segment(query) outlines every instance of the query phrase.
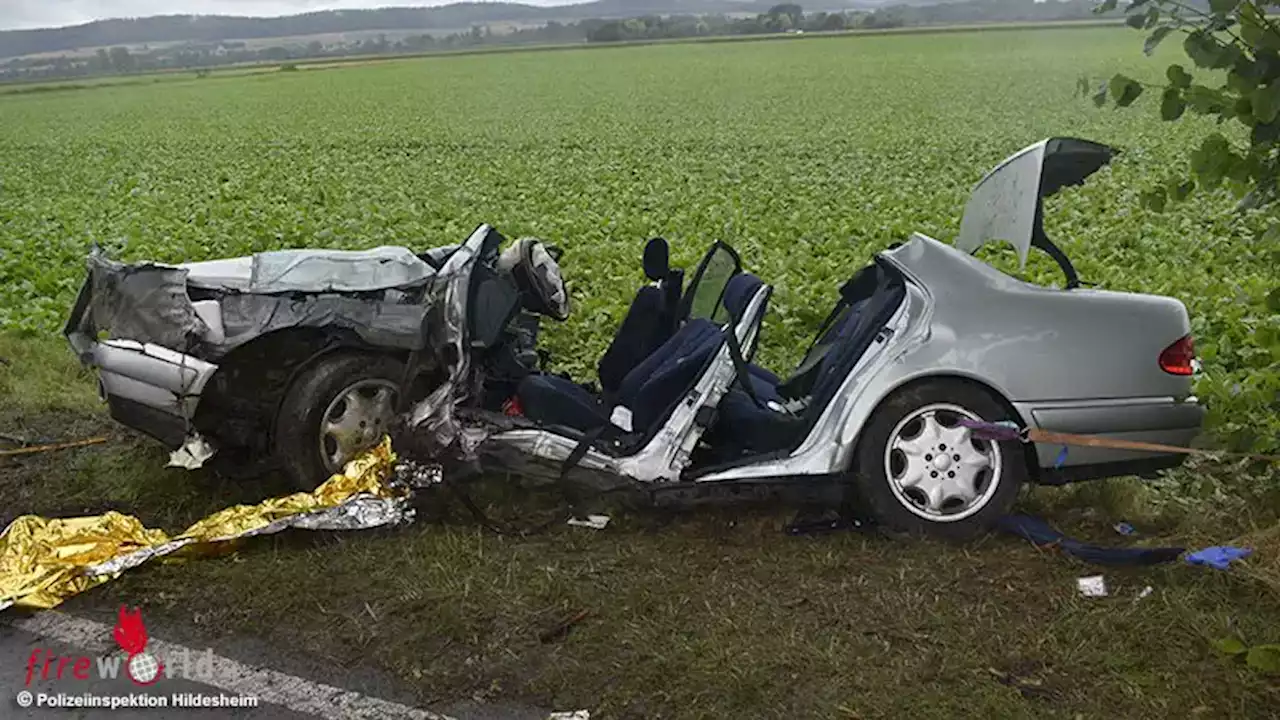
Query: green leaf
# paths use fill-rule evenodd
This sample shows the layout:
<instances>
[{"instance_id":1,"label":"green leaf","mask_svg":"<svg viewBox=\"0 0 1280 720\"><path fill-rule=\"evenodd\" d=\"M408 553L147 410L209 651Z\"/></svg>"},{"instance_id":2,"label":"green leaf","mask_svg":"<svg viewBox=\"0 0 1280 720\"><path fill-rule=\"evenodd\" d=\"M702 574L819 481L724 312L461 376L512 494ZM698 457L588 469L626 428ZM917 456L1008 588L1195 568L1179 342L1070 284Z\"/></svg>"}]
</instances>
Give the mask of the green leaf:
<instances>
[{"instance_id":1,"label":"green leaf","mask_svg":"<svg viewBox=\"0 0 1280 720\"><path fill-rule=\"evenodd\" d=\"M1135 13L1127 16L1124 23L1131 28L1138 29L1143 28L1147 21L1147 17L1145 13Z\"/></svg>"},{"instance_id":2,"label":"green leaf","mask_svg":"<svg viewBox=\"0 0 1280 720\"><path fill-rule=\"evenodd\" d=\"M1167 25L1158 27L1149 35L1144 44L1144 53L1151 56L1160 43L1173 31L1172 27Z\"/></svg>"},{"instance_id":3,"label":"green leaf","mask_svg":"<svg viewBox=\"0 0 1280 720\"><path fill-rule=\"evenodd\" d=\"M1231 12L1240 4L1240 0L1209 0L1209 6L1212 12L1218 14L1226 14Z\"/></svg>"},{"instance_id":4,"label":"green leaf","mask_svg":"<svg viewBox=\"0 0 1280 720\"><path fill-rule=\"evenodd\" d=\"M1270 292L1266 297L1265 303L1269 312L1276 314L1280 314L1280 287L1277 287Z\"/></svg>"},{"instance_id":5,"label":"green leaf","mask_svg":"<svg viewBox=\"0 0 1280 720\"><path fill-rule=\"evenodd\" d=\"M1186 88L1190 86L1192 81L1192 76L1186 72L1184 68L1178 64L1172 64L1167 68L1166 75L1172 85L1179 88Z\"/></svg>"},{"instance_id":6,"label":"green leaf","mask_svg":"<svg viewBox=\"0 0 1280 720\"><path fill-rule=\"evenodd\" d=\"M1094 9L1094 13L1102 14L1114 10L1118 4L1118 0L1105 0L1101 4Z\"/></svg>"},{"instance_id":7,"label":"green leaf","mask_svg":"<svg viewBox=\"0 0 1280 720\"><path fill-rule=\"evenodd\" d=\"M1238 185L1247 187L1253 177L1254 169L1254 165L1246 158L1237 158L1232 154L1231 161L1226 168L1226 173L1227 177Z\"/></svg>"},{"instance_id":8,"label":"green leaf","mask_svg":"<svg viewBox=\"0 0 1280 720\"><path fill-rule=\"evenodd\" d=\"M1143 191L1140 197L1140 203L1142 207L1149 209L1157 213L1163 213L1166 207L1167 197L1164 187L1158 187L1151 190Z\"/></svg>"},{"instance_id":9,"label":"green leaf","mask_svg":"<svg viewBox=\"0 0 1280 720\"><path fill-rule=\"evenodd\" d=\"M1247 95L1257 88L1258 82L1256 78L1251 74L1240 73L1238 69L1239 63L1237 63L1237 69L1234 69L1228 73L1226 85L1228 89L1238 93Z\"/></svg>"},{"instance_id":10,"label":"green leaf","mask_svg":"<svg viewBox=\"0 0 1280 720\"><path fill-rule=\"evenodd\" d=\"M1231 151L1228 141L1221 134L1215 133L1206 137L1199 148L1192 152L1190 158L1191 169L1202 187L1211 188L1218 187L1239 161Z\"/></svg>"},{"instance_id":11,"label":"green leaf","mask_svg":"<svg viewBox=\"0 0 1280 720\"><path fill-rule=\"evenodd\" d=\"M1268 86L1258 88L1249 96L1252 106L1252 115L1262 124L1271 123L1280 113L1280 82L1275 82Z\"/></svg>"},{"instance_id":12,"label":"green leaf","mask_svg":"<svg viewBox=\"0 0 1280 720\"><path fill-rule=\"evenodd\" d=\"M1232 46L1225 45L1210 33L1203 30L1196 30L1189 34L1184 41L1184 49L1188 55L1198 67L1216 69L1230 67L1241 53L1238 49Z\"/></svg>"},{"instance_id":13,"label":"green leaf","mask_svg":"<svg viewBox=\"0 0 1280 720\"><path fill-rule=\"evenodd\" d=\"M1257 645L1249 649L1246 659L1248 666L1268 674L1280 674L1280 644Z\"/></svg>"},{"instance_id":14,"label":"green leaf","mask_svg":"<svg viewBox=\"0 0 1280 720\"><path fill-rule=\"evenodd\" d=\"M1160 11L1156 5L1148 8L1143 26L1144 29L1150 29L1155 27L1158 23L1161 16Z\"/></svg>"},{"instance_id":15,"label":"green leaf","mask_svg":"<svg viewBox=\"0 0 1280 720\"><path fill-rule=\"evenodd\" d=\"M1255 147L1260 146L1265 146L1280 140L1280 123L1274 121L1270 123L1261 123L1255 124L1250 135L1250 141Z\"/></svg>"},{"instance_id":16,"label":"green leaf","mask_svg":"<svg viewBox=\"0 0 1280 720\"><path fill-rule=\"evenodd\" d=\"M1177 87L1170 87L1163 92L1160 112L1162 120L1169 121L1176 120L1181 117L1184 112L1186 107L1186 103L1182 96L1182 92Z\"/></svg>"},{"instance_id":17,"label":"green leaf","mask_svg":"<svg viewBox=\"0 0 1280 720\"><path fill-rule=\"evenodd\" d=\"M1184 97L1187 105L1200 114L1220 113L1226 106L1225 98L1220 92L1202 85L1194 85L1186 90Z\"/></svg>"},{"instance_id":18,"label":"green leaf","mask_svg":"<svg viewBox=\"0 0 1280 720\"><path fill-rule=\"evenodd\" d=\"M1110 80L1109 87L1110 94L1118 107L1126 107L1132 104L1143 92L1143 86L1136 81L1122 74L1117 74Z\"/></svg>"},{"instance_id":19,"label":"green leaf","mask_svg":"<svg viewBox=\"0 0 1280 720\"><path fill-rule=\"evenodd\" d=\"M1212 641L1212 644L1217 651L1232 656L1239 655L1246 652L1248 648L1237 638L1229 636Z\"/></svg>"},{"instance_id":20,"label":"green leaf","mask_svg":"<svg viewBox=\"0 0 1280 720\"><path fill-rule=\"evenodd\" d=\"M1253 105L1251 100L1248 96L1237 98L1232 107L1232 111L1235 117L1245 124L1251 126L1257 124L1257 121L1253 114Z\"/></svg>"},{"instance_id":21,"label":"green leaf","mask_svg":"<svg viewBox=\"0 0 1280 720\"><path fill-rule=\"evenodd\" d=\"M1239 11L1240 25L1240 35L1244 42L1256 49L1269 50L1280 50L1280 36L1272 25L1268 23L1258 11L1258 7L1252 2L1242 4Z\"/></svg>"}]
</instances>

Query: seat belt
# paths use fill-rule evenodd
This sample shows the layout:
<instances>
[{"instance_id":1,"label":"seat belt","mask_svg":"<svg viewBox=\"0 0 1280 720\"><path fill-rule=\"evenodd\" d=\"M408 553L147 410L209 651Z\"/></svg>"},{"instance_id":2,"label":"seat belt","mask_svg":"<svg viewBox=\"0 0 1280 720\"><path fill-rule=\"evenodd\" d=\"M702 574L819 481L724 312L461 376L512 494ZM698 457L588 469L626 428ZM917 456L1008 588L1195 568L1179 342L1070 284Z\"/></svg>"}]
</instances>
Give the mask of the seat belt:
<instances>
[{"instance_id":1,"label":"seat belt","mask_svg":"<svg viewBox=\"0 0 1280 720\"><path fill-rule=\"evenodd\" d=\"M737 382L755 405L762 410L770 409L763 403L759 399L751 385L749 375L749 370L733 327L729 327L726 336L726 341L728 345L730 356L735 368Z\"/></svg>"},{"instance_id":2,"label":"seat belt","mask_svg":"<svg viewBox=\"0 0 1280 720\"><path fill-rule=\"evenodd\" d=\"M571 470L579 464L588 452L610 428L611 424L604 424L587 431L562 463L560 473L557 479L557 483L570 506L571 513L576 517L578 506L577 497L568 481Z\"/></svg>"}]
</instances>

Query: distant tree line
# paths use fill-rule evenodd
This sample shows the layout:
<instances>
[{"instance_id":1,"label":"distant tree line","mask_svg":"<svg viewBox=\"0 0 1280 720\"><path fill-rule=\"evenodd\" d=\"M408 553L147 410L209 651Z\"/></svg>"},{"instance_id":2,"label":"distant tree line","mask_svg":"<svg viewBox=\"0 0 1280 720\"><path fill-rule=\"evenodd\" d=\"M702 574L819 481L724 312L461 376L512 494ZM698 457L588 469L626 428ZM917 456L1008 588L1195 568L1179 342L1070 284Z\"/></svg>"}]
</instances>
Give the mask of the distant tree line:
<instances>
[{"instance_id":1,"label":"distant tree line","mask_svg":"<svg viewBox=\"0 0 1280 720\"><path fill-rule=\"evenodd\" d=\"M894 6L868 11L806 13L799 4L778 4L759 14L649 15L624 19L586 19L575 22L548 21L544 24L494 32L489 25L474 25L466 32L402 35L393 39L382 33L353 41L325 42L318 39L294 42L203 40L161 45L157 47L120 45L96 50L94 54L22 57L0 62L0 81L66 78L112 73L119 74L173 70L191 70L246 63L286 63L299 60L387 54L407 54L488 46L618 42L699 37L830 31L971 23L1049 21L1097 18L1095 0L969 0L930 6Z\"/></svg>"}]
</instances>

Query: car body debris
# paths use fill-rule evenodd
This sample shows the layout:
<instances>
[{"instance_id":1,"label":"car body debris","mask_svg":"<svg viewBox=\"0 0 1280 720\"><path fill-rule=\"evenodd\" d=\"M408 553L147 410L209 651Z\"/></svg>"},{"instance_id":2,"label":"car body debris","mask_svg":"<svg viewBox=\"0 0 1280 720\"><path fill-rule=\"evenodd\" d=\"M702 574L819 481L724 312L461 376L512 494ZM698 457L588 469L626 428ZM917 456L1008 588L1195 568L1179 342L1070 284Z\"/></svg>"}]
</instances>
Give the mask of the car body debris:
<instances>
[{"instance_id":1,"label":"car body debris","mask_svg":"<svg viewBox=\"0 0 1280 720\"><path fill-rule=\"evenodd\" d=\"M208 460L213 457L215 450L208 440L198 433L191 433L181 447L171 453L168 467L176 467L191 470L199 469Z\"/></svg>"},{"instance_id":2,"label":"car body debris","mask_svg":"<svg viewBox=\"0 0 1280 720\"><path fill-rule=\"evenodd\" d=\"M585 527L598 530L604 529L610 521L610 517L606 515L589 515L584 519L573 517L566 521L568 525L580 527Z\"/></svg>"}]
</instances>

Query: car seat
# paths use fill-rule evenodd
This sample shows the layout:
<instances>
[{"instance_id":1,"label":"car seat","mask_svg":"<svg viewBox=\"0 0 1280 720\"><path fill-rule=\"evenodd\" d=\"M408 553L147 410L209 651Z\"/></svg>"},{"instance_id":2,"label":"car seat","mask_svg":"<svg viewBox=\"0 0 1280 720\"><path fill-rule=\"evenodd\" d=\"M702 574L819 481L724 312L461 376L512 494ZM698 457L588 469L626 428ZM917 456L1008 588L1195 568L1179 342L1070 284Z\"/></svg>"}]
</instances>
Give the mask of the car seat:
<instances>
[{"instance_id":1,"label":"car seat","mask_svg":"<svg viewBox=\"0 0 1280 720\"><path fill-rule=\"evenodd\" d=\"M668 415L671 408L699 376L723 341L724 331L720 326L704 318L696 318L689 321L627 373L607 402L567 378L548 375L532 375L521 381L517 393L525 416L546 426L560 426L586 432L610 422L613 407L620 404L630 410L632 432L645 433ZM725 289L724 305L734 319L739 318L763 283L753 275L741 273L730 280ZM750 373L749 382L759 383L762 388L775 387L778 378L758 367Z\"/></svg>"},{"instance_id":2,"label":"car seat","mask_svg":"<svg viewBox=\"0 0 1280 720\"><path fill-rule=\"evenodd\" d=\"M645 245L642 261L645 275L655 283L641 288L633 300L609 347L599 361L597 367L601 388L606 397L611 397L617 392L627 374L670 338L676 332L678 324L677 314L683 288L683 270L669 268L669 246L663 238L653 238Z\"/></svg>"},{"instance_id":3,"label":"car seat","mask_svg":"<svg viewBox=\"0 0 1280 720\"><path fill-rule=\"evenodd\" d=\"M718 423L707 440L729 454L736 452L764 453L778 451L794 446L830 401L871 340L870 330L902 301L902 283L873 265L862 270L841 288L841 299L819 331L817 339L796 371L787 381L770 386L765 378L752 371L752 386L762 402L756 403L740 390L732 390L721 403ZM782 409L783 400L805 399L807 407L803 415L795 415ZM766 398L776 399L772 405Z\"/></svg>"},{"instance_id":4,"label":"car seat","mask_svg":"<svg viewBox=\"0 0 1280 720\"><path fill-rule=\"evenodd\" d=\"M688 320L668 341L628 374L618 391L618 403L631 409L633 429L637 432L644 432L666 417L672 407L699 376L724 339L724 332L720 326L706 318L695 318ZM723 303L734 323L739 322L751 300L764 283L759 278L748 273L737 273L725 286ZM761 369L761 378L767 377Z\"/></svg>"}]
</instances>

